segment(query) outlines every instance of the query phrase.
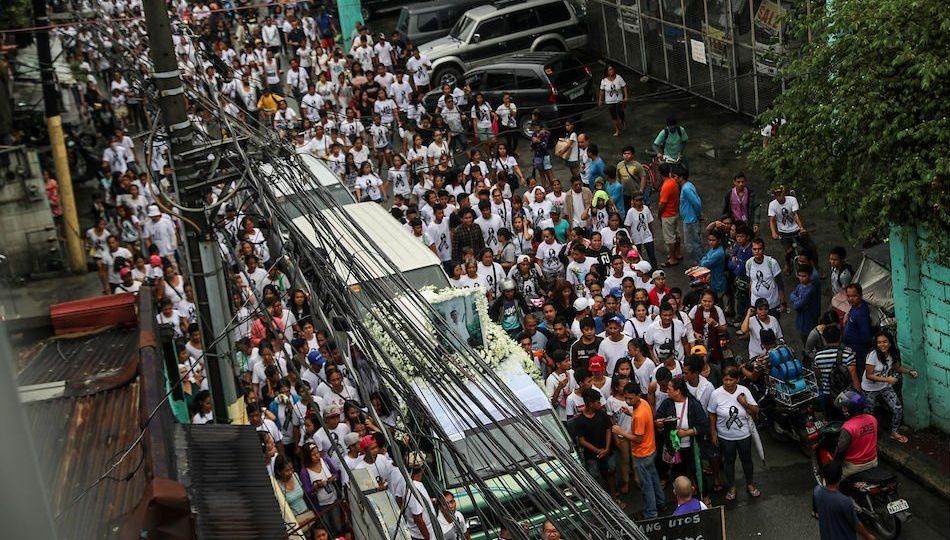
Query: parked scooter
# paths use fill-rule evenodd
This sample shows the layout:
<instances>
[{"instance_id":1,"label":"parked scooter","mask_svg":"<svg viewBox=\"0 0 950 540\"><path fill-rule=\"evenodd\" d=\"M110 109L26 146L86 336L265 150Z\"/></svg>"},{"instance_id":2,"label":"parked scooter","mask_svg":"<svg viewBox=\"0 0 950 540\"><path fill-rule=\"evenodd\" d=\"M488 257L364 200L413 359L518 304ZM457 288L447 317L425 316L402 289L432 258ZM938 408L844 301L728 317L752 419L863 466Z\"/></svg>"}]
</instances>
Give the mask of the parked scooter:
<instances>
[{"instance_id":1,"label":"parked scooter","mask_svg":"<svg viewBox=\"0 0 950 540\"><path fill-rule=\"evenodd\" d=\"M872 531L878 539L895 539L900 533L902 525L911 516L908 502L900 497L897 490L899 485L895 472L883 466L877 467L851 475L841 481L839 490L854 501L856 511L863 524ZM824 483L821 473L821 467L833 459L843 424L837 420L826 424L810 436L814 450L812 454L812 466L815 479L820 484ZM859 402L857 410L862 410L863 398L854 398Z\"/></svg>"}]
</instances>

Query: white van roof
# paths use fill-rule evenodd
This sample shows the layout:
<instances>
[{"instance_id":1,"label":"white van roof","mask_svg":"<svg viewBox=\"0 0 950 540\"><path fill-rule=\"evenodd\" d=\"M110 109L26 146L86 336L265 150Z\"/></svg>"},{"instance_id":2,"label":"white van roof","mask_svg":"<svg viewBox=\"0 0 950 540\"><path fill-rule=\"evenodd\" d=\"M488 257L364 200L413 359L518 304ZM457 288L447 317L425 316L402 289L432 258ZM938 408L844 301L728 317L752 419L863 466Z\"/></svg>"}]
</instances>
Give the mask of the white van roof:
<instances>
[{"instance_id":1,"label":"white van roof","mask_svg":"<svg viewBox=\"0 0 950 540\"><path fill-rule=\"evenodd\" d=\"M339 178L328 166L325 162L309 154L300 154L299 156L307 169L314 175L321 186L328 188L337 185L342 185ZM282 195L294 193L297 189L288 185L283 178L278 178L273 181L278 195ZM260 167L263 174L269 177L273 174L273 166L267 163L263 163Z\"/></svg>"},{"instance_id":2,"label":"white van roof","mask_svg":"<svg viewBox=\"0 0 950 540\"><path fill-rule=\"evenodd\" d=\"M443 396L433 390L428 384L414 380L413 387L416 395L429 409L434 418L452 441L456 441L465 437L466 431L497 421L513 418L516 414L512 411L498 409L497 404L506 402L499 394L492 390L487 393L476 387L471 388L472 396L456 396L452 404L448 404ZM498 370L497 377L504 382L519 401L533 414L552 410L550 402L536 382L527 374L516 359L508 359ZM467 410L475 411L475 417L460 412ZM481 405L490 413L491 418L481 410Z\"/></svg>"},{"instance_id":3,"label":"white van roof","mask_svg":"<svg viewBox=\"0 0 950 540\"><path fill-rule=\"evenodd\" d=\"M422 245L405 227L400 224L378 203L366 202L325 210L321 213L327 218L334 231L334 239L348 252L354 254L363 265L369 269L374 279L392 275L390 268L377 254L374 249L364 244L360 234L353 231L347 216L360 225L366 233L370 235L380 248L396 266L403 273L425 267L442 264L439 258L428 248ZM315 232L306 216L301 216L292 221L304 235L317 243ZM343 261L333 260L334 266L341 277L346 277L348 285L358 284L358 280L347 269ZM328 250L333 258L333 251Z\"/></svg>"}]
</instances>

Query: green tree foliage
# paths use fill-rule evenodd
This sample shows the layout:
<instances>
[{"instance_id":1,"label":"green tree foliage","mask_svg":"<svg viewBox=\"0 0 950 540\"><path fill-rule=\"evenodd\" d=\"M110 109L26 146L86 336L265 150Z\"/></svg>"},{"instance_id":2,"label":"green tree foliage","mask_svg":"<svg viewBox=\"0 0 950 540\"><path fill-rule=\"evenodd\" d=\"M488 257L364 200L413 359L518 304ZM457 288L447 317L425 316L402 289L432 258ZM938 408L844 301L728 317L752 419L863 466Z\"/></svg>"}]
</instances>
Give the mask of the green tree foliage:
<instances>
[{"instance_id":1,"label":"green tree foliage","mask_svg":"<svg viewBox=\"0 0 950 540\"><path fill-rule=\"evenodd\" d=\"M750 158L777 180L786 182L813 199L822 199L839 214L848 232L862 239L879 238L891 224L925 227L936 234L931 235L938 258L946 261L950 252L950 173L950 13L944 0L835 0L833 14L826 14L822 7L812 9L812 15L799 14L789 22L792 34L803 43L783 71L789 85L760 120L764 126L777 117L787 120L767 147L752 148Z\"/></svg>"}]
</instances>

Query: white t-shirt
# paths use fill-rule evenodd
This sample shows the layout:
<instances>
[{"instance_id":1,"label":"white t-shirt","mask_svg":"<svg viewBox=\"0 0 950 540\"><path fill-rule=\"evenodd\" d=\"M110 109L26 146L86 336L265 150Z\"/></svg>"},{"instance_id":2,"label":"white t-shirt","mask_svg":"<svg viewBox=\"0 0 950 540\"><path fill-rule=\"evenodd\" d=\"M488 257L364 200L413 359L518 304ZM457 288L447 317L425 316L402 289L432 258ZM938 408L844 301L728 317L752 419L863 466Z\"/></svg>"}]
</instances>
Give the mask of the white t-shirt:
<instances>
[{"instance_id":1,"label":"white t-shirt","mask_svg":"<svg viewBox=\"0 0 950 540\"><path fill-rule=\"evenodd\" d=\"M318 505L325 506L334 503L337 499L337 494L336 489L331 483L315 492ZM316 472L310 469L306 469L312 483L316 483L316 481L329 481L333 475L329 472L329 468L325 460L321 458L322 462L322 466L320 472Z\"/></svg>"},{"instance_id":2,"label":"white t-shirt","mask_svg":"<svg viewBox=\"0 0 950 540\"><path fill-rule=\"evenodd\" d=\"M751 281L750 286L750 306L754 305L757 298L764 298L768 300L770 309L778 307L780 303L778 285L775 278L782 275L781 267L775 259L766 255L761 263L757 263L754 258L749 258L746 262L746 273L749 277Z\"/></svg>"},{"instance_id":3,"label":"white t-shirt","mask_svg":"<svg viewBox=\"0 0 950 540\"><path fill-rule=\"evenodd\" d=\"M678 361L682 361L685 356L682 339L687 336L687 327L675 317L672 322L672 327L662 328L661 319L657 318L651 326L646 331L643 336L646 343L652 347L655 354L659 350L661 346L668 343L672 340L675 352L675 356Z\"/></svg>"},{"instance_id":4,"label":"white t-shirt","mask_svg":"<svg viewBox=\"0 0 950 540\"><path fill-rule=\"evenodd\" d=\"M555 412L562 421L567 420L567 398L573 393L576 388L576 383L573 378L573 370L569 370L563 374L559 375L555 372L551 373L546 380L545 385L546 395L550 402L554 396L554 393L560 381L566 378L568 382L562 389L557 401L557 405L554 406Z\"/></svg>"},{"instance_id":5,"label":"white t-shirt","mask_svg":"<svg viewBox=\"0 0 950 540\"><path fill-rule=\"evenodd\" d=\"M651 380L656 368L656 364L648 357L646 357L640 367L637 367L633 358L631 358L632 375L636 380L640 388L641 394L646 394L648 390Z\"/></svg>"},{"instance_id":6,"label":"white t-shirt","mask_svg":"<svg viewBox=\"0 0 950 540\"><path fill-rule=\"evenodd\" d=\"M542 271L547 275L558 274L564 269L563 262L559 259L559 255L564 246L556 241L552 243L543 242L538 245L536 256L541 262Z\"/></svg>"},{"instance_id":7,"label":"white t-shirt","mask_svg":"<svg viewBox=\"0 0 950 540\"><path fill-rule=\"evenodd\" d=\"M715 389L712 393L706 406L706 410L717 415L716 423L717 434L720 439L732 441L743 440L751 434L750 427L752 420L745 408L738 401L738 397L744 394L748 405L758 405L749 389L742 385L737 385L735 392L731 394L722 387Z\"/></svg>"},{"instance_id":8,"label":"white t-shirt","mask_svg":"<svg viewBox=\"0 0 950 540\"><path fill-rule=\"evenodd\" d=\"M623 98L623 90L626 84L623 78L618 73L612 82L607 77L603 78L600 85L600 89L604 91L605 101L606 104L610 104L619 103Z\"/></svg>"},{"instance_id":9,"label":"white t-shirt","mask_svg":"<svg viewBox=\"0 0 950 540\"><path fill-rule=\"evenodd\" d=\"M783 335L779 322L775 317L769 316L769 323L764 323L754 315L750 318L749 327L749 345L748 350L749 354L749 358L754 358L762 354L764 351L761 341L760 334L763 329L770 329L774 330L777 338L781 338Z\"/></svg>"},{"instance_id":10,"label":"white t-shirt","mask_svg":"<svg viewBox=\"0 0 950 540\"><path fill-rule=\"evenodd\" d=\"M624 400L611 396L607 400L607 412L614 420L616 424L622 428L625 432L629 433L631 430L632 419L630 407Z\"/></svg>"},{"instance_id":11,"label":"white t-shirt","mask_svg":"<svg viewBox=\"0 0 950 540\"><path fill-rule=\"evenodd\" d=\"M623 328L624 334L632 338L643 338L649 328L656 322L648 316L642 321L641 321L635 317L628 318L625 322Z\"/></svg>"},{"instance_id":12,"label":"white t-shirt","mask_svg":"<svg viewBox=\"0 0 950 540\"><path fill-rule=\"evenodd\" d=\"M427 86L429 83L429 75L428 70L431 69L431 64L426 56L421 55L418 59L414 56L409 58L406 63L407 71L412 74L414 82L417 86Z\"/></svg>"},{"instance_id":13,"label":"white t-shirt","mask_svg":"<svg viewBox=\"0 0 950 540\"><path fill-rule=\"evenodd\" d=\"M346 422L340 422L340 424L328 434L326 430L322 427L314 434L313 438L314 442L320 450L322 454L332 460L337 461L337 453L335 447L342 449L343 439L352 431ZM269 420L265 419L265 423Z\"/></svg>"},{"instance_id":14,"label":"white t-shirt","mask_svg":"<svg viewBox=\"0 0 950 540\"><path fill-rule=\"evenodd\" d=\"M606 361L606 373L612 374L616 365L617 361L627 356L627 346L631 338L622 334L620 341L614 341L608 337L602 340L598 350L598 355L603 356Z\"/></svg>"},{"instance_id":15,"label":"white t-shirt","mask_svg":"<svg viewBox=\"0 0 950 540\"><path fill-rule=\"evenodd\" d=\"M653 222L654 218L649 207L645 205L640 211L631 207L627 212L625 219L624 224L629 230L631 240L633 244L638 245L654 241L654 236L648 225Z\"/></svg>"},{"instance_id":16,"label":"white t-shirt","mask_svg":"<svg viewBox=\"0 0 950 540\"><path fill-rule=\"evenodd\" d=\"M492 213L488 219L480 215L473 222L478 225L482 232L485 247L494 250L499 246L497 232L505 226L502 220L497 214Z\"/></svg>"},{"instance_id":17,"label":"white t-shirt","mask_svg":"<svg viewBox=\"0 0 950 540\"><path fill-rule=\"evenodd\" d=\"M360 189L363 196L367 197L373 201L378 201L382 199L382 192L380 188L384 182L375 174L370 174L368 175L361 175L356 178L355 187Z\"/></svg>"},{"instance_id":18,"label":"white t-shirt","mask_svg":"<svg viewBox=\"0 0 950 540\"><path fill-rule=\"evenodd\" d=\"M680 403L674 403L674 412L678 420L677 427L686 430L690 429L688 414L688 410L684 410L684 408L688 407L688 400ZM680 448L687 448L691 446L692 436L680 438Z\"/></svg>"},{"instance_id":19,"label":"white t-shirt","mask_svg":"<svg viewBox=\"0 0 950 540\"><path fill-rule=\"evenodd\" d=\"M491 292L496 295L498 294L501 281L507 276L502 266L498 262L493 262L491 266L487 266L480 261L477 265L477 272L479 277L483 282L486 288L486 293Z\"/></svg>"},{"instance_id":20,"label":"white t-shirt","mask_svg":"<svg viewBox=\"0 0 950 540\"><path fill-rule=\"evenodd\" d=\"M422 538L423 534L420 530L415 521L414 516L421 515L428 533L428 538L434 538L434 530L433 530L430 516L435 514L429 495L422 482L413 480L413 485L420 495L422 502L416 497L415 491L410 489L405 497L406 505L405 509L407 517L405 520L407 530L412 538Z\"/></svg>"},{"instance_id":21,"label":"white t-shirt","mask_svg":"<svg viewBox=\"0 0 950 540\"><path fill-rule=\"evenodd\" d=\"M873 350L866 356L866 366L873 366L873 374L879 377L885 377L894 376L890 373L894 364L891 354L887 355L884 362L878 361L877 350ZM866 373L862 373L861 378L861 386L863 391L879 391L885 389L890 383L878 381L872 381L868 379Z\"/></svg>"},{"instance_id":22,"label":"white t-shirt","mask_svg":"<svg viewBox=\"0 0 950 540\"><path fill-rule=\"evenodd\" d=\"M545 199L540 202L534 201L528 204L529 210L529 218L532 222L534 226L540 226L538 225L550 217L551 210L553 206L552 202Z\"/></svg>"},{"instance_id":23,"label":"white t-shirt","mask_svg":"<svg viewBox=\"0 0 950 540\"><path fill-rule=\"evenodd\" d=\"M798 232L800 228L795 219L795 214L799 209L799 204L796 198L791 196L785 196L785 202L781 204L776 200L773 199L769 204L768 209L768 216L775 219L778 232L783 233L790 234Z\"/></svg>"},{"instance_id":24,"label":"white t-shirt","mask_svg":"<svg viewBox=\"0 0 950 540\"><path fill-rule=\"evenodd\" d=\"M451 235L449 227L449 220L444 217L441 223L437 223L433 220L428 226L427 233L429 240L435 245L437 254L441 261L451 261Z\"/></svg>"},{"instance_id":25,"label":"white t-shirt","mask_svg":"<svg viewBox=\"0 0 950 540\"><path fill-rule=\"evenodd\" d=\"M694 387L687 382L687 387L690 394L700 402L705 409L710 401L710 398L715 389L711 383L704 377L700 374L698 386Z\"/></svg>"},{"instance_id":26,"label":"white t-shirt","mask_svg":"<svg viewBox=\"0 0 950 540\"><path fill-rule=\"evenodd\" d=\"M583 262L577 262L572 259L567 268L566 279L571 284L577 289L581 289L586 287L586 277L593 265L597 263L597 259L592 257L586 257Z\"/></svg>"}]
</instances>

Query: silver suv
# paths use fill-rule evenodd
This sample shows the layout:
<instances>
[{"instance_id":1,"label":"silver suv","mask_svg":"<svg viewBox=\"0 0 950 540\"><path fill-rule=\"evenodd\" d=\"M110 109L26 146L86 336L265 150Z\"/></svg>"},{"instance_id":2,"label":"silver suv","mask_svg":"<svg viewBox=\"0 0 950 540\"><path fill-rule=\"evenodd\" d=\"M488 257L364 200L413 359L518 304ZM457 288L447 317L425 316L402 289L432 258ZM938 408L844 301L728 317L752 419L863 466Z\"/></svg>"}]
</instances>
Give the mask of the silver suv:
<instances>
[{"instance_id":1,"label":"silver suv","mask_svg":"<svg viewBox=\"0 0 950 540\"><path fill-rule=\"evenodd\" d=\"M471 68L487 64L512 53L534 51L566 51L583 47L587 42L587 35L582 20L582 12L572 4L570 0L529 0L524 2L497 2L492 5L480 6L467 11L459 20L447 36L420 46L420 52L429 59L433 67L433 82L439 86L445 84L454 85L460 81L463 73Z\"/></svg>"}]
</instances>

